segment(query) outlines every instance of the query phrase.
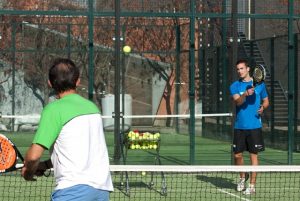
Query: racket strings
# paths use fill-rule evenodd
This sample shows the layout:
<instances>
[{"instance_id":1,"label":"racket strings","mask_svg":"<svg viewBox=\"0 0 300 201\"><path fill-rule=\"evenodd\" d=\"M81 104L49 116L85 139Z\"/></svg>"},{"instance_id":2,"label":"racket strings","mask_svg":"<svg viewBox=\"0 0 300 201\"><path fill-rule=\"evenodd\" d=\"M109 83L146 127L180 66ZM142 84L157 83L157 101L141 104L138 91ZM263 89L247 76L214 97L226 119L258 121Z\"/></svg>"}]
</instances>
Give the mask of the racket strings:
<instances>
[{"instance_id":1,"label":"racket strings","mask_svg":"<svg viewBox=\"0 0 300 201\"><path fill-rule=\"evenodd\" d=\"M3 170L8 169L14 165L17 157L16 154L16 153L13 147L8 140L1 138L0 139L0 170Z\"/></svg>"},{"instance_id":2,"label":"racket strings","mask_svg":"<svg viewBox=\"0 0 300 201\"><path fill-rule=\"evenodd\" d=\"M258 67L257 66L254 70L253 74L253 78L255 82L262 82L260 81L264 80L265 74L264 70Z\"/></svg>"},{"instance_id":3,"label":"racket strings","mask_svg":"<svg viewBox=\"0 0 300 201\"><path fill-rule=\"evenodd\" d=\"M260 79L262 79L263 75L262 71L258 69L257 68L254 74L255 78L259 80Z\"/></svg>"},{"instance_id":4,"label":"racket strings","mask_svg":"<svg viewBox=\"0 0 300 201\"><path fill-rule=\"evenodd\" d=\"M5 140L1 139L0 140L0 162L2 166L4 166L6 162L6 160L8 153L9 147Z\"/></svg>"}]
</instances>

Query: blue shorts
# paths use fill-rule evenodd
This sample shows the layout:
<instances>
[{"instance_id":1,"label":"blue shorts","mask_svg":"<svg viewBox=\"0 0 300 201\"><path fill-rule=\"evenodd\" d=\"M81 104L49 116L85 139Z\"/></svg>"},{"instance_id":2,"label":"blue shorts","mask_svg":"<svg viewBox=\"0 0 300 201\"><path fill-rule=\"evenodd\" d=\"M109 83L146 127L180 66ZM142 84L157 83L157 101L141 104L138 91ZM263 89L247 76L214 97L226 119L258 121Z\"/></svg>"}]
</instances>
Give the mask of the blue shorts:
<instances>
[{"instance_id":1,"label":"blue shorts","mask_svg":"<svg viewBox=\"0 0 300 201\"><path fill-rule=\"evenodd\" d=\"M109 191L101 190L102 189L97 189L88 185L84 185L80 184L81 185L77 185L63 189L60 189L53 192L51 196L51 201L109 201Z\"/></svg>"}]
</instances>

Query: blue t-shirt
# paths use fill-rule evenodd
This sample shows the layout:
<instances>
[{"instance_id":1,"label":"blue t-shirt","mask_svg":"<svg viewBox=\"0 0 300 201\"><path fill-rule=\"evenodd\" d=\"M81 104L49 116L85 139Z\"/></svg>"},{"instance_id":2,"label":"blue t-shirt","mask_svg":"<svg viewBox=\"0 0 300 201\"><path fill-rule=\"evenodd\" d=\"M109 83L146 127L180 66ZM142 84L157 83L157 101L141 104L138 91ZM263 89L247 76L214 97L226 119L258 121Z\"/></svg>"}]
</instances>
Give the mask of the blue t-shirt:
<instances>
[{"instance_id":1,"label":"blue t-shirt","mask_svg":"<svg viewBox=\"0 0 300 201\"><path fill-rule=\"evenodd\" d=\"M260 113L259 115L258 111L261 105L261 100L267 97L268 97L266 87L264 83L260 83L262 84L256 86L255 88L255 92L252 96L247 96L244 103L240 106L236 106L236 116L234 128L237 129L253 129L260 128L262 127L261 118ZM231 96L235 95L236 94L242 95L246 90L252 87L253 83L252 81L248 82L244 82L240 80L236 80L238 81L233 82L231 86L230 87L230 92Z\"/></svg>"}]
</instances>

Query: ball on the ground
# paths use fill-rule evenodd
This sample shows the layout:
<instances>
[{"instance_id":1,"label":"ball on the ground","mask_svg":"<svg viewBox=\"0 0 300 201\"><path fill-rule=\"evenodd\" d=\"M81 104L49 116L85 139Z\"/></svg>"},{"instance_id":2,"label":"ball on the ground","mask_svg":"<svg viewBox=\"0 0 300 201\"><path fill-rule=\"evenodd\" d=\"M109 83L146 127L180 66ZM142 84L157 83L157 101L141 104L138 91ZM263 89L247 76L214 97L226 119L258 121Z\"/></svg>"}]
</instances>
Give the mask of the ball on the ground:
<instances>
[{"instance_id":1,"label":"ball on the ground","mask_svg":"<svg viewBox=\"0 0 300 201\"><path fill-rule=\"evenodd\" d=\"M135 144L131 144L130 148L133 149L137 148L136 147Z\"/></svg>"},{"instance_id":2,"label":"ball on the ground","mask_svg":"<svg viewBox=\"0 0 300 201\"><path fill-rule=\"evenodd\" d=\"M123 47L123 51L126 55L127 54L131 52L131 47L127 45Z\"/></svg>"}]
</instances>

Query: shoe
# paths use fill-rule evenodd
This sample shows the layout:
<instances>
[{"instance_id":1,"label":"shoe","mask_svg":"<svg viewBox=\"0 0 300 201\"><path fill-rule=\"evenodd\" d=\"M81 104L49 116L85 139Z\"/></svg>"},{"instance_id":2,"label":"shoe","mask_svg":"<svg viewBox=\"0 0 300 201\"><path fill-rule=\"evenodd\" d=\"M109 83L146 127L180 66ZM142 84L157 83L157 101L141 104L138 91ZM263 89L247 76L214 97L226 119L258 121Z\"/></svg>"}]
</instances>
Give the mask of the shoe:
<instances>
[{"instance_id":1,"label":"shoe","mask_svg":"<svg viewBox=\"0 0 300 201\"><path fill-rule=\"evenodd\" d=\"M237 191L240 192L245 190L246 189L245 178L240 178L239 182L237 184Z\"/></svg>"},{"instance_id":2,"label":"shoe","mask_svg":"<svg viewBox=\"0 0 300 201\"><path fill-rule=\"evenodd\" d=\"M250 187L246 188L246 189L243 193L244 195L248 195L255 194L255 192L256 192L254 187Z\"/></svg>"},{"instance_id":3,"label":"shoe","mask_svg":"<svg viewBox=\"0 0 300 201\"><path fill-rule=\"evenodd\" d=\"M244 195L248 195L255 194L256 190L255 192L255 187L253 186L251 186L247 188L243 193Z\"/></svg>"},{"instance_id":4,"label":"shoe","mask_svg":"<svg viewBox=\"0 0 300 201\"><path fill-rule=\"evenodd\" d=\"M239 182L237 184L237 191L240 192L246 190L246 183L249 178L249 173L245 173L245 178L240 178Z\"/></svg>"}]
</instances>

